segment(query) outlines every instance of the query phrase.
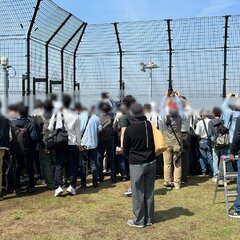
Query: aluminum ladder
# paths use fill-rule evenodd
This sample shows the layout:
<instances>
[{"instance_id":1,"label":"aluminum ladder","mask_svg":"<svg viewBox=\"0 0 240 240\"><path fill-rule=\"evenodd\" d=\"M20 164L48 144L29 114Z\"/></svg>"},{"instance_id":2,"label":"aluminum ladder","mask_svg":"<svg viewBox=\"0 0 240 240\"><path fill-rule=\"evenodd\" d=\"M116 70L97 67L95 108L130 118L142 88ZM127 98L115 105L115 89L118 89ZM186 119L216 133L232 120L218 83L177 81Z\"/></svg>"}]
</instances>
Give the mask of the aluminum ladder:
<instances>
[{"instance_id":1,"label":"aluminum ladder","mask_svg":"<svg viewBox=\"0 0 240 240\"><path fill-rule=\"evenodd\" d=\"M238 172L227 172L227 162L230 161L229 156L221 156L220 159L220 161L218 169L218 174L214 193L213 204L215 204L217 195L217 192L221 190L224 190L225 197L226 209L227 215L229 212L229 198L233 197L237 197L237 192L232 190L229 190L228 187L228 180L232 179L236 179L236 182L238 177ZM224 185L223 187L219 187L219 183L220 179L222 179L224 183ZM234 160L234 161L238 160L238 156L236 156Z\"/></svg>"}]
</instances>

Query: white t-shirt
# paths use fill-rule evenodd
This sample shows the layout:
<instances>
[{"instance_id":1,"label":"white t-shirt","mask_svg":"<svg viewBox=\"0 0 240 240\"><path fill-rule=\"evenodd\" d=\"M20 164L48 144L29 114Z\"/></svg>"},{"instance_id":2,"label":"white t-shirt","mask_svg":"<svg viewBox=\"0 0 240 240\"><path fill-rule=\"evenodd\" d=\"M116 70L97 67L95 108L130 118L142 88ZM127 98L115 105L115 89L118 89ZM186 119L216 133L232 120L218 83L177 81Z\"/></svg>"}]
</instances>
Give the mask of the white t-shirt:
<instances>
[{"instance_id":1,"label":"white t-shirt","mask_svg":"<svg viewBox=\"0 0 240 240\"><path fill-rule=\"evenodd\" d=\"M205 129L203 120L201 120L197 123L195 133L200 136L201 139L207 139L207 134ZM208 119L204 119L206 126L206 128L209 134L209 122L212 120Z\"/></svg>"}]
</instances>

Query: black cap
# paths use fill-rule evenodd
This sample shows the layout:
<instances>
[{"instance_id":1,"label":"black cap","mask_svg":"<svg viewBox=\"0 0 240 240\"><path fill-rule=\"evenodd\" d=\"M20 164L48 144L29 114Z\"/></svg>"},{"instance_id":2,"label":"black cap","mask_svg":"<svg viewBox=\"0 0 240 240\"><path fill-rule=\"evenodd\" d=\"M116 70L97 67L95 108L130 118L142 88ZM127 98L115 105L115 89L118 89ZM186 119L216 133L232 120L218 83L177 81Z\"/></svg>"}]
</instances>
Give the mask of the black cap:
<instances>
[{"instance_id":1,"label":"black cap","mask_svg":"<svg viewBox=\"0 0 240 240\"><path fill-rule=\"evenodd\" d=\"M131 107L131 115L135 117L143 117L144 115L144 110L142 105L138 103L133 103Z\"/></svg>"}]
</instances>

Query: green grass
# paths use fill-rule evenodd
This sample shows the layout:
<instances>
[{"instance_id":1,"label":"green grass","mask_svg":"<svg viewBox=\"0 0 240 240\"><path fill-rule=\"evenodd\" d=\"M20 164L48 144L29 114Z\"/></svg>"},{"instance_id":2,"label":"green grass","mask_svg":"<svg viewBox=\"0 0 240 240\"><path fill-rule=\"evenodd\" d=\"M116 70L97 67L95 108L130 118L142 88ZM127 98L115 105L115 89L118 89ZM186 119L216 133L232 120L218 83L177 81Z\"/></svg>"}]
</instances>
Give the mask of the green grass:
<instances>
[{"instance_id":1,"label":"green grass","mask_svg":"<svg viewBox=\"0 0 240 240\"><path fill-rule=\"evenodd\" d=\"M126 221L132 217L131 198L123 197L123 192L127 190L129 183L119 183L113 186L107 181L98 189L90 188L86 190L79 190L77 197L66 196L59 198L53 198L53 191L45 191L42 189L38 189L41 193L30 196L24 195L18 198L11 194L7 200L0 203L0 239L8 240L19 239L54 239L58 240L77 239L91 239L95 240L103 239L120 240L124 239L137 240L145 239L150 240L168 239L175 240L187 239L192 240L210 239L208 240L221 239L235 240L239 239L240 220L230 218L226 215L223 192L218 193L216 205L212 204L214 186L212 182L206 178L190 178L191 185L178 191L167 191L162 188L163 180L157 180L155 189L155 213L156 223L151 227L147 227L143 229L134 229L130 228L126 225Z\"/></svg>"}]
</instances>

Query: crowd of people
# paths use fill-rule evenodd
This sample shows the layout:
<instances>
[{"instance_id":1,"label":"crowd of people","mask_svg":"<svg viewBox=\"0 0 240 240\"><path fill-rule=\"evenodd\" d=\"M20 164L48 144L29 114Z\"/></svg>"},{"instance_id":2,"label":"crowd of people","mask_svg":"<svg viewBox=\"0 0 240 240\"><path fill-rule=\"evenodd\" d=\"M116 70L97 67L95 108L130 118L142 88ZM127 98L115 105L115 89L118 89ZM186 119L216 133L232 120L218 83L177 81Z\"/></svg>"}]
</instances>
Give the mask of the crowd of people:
<instances>
[{"instance_id":1,"label":"crowd of people","mask_svg":"<svg viewBox=\"0 0 240 240\"><path fill-rule=\"evenodd\" d=\"M97 188L105 179L105 175L109 174L112 185L119 181L126 181L131 180L131 185L125 195L132 196L135 219L127 221L129 226L136 227L152 226L154 219L154 186L156 175L163 175L164 181L164 188L178 190L189 183L189 175L197 175L210 176L213 182L217 181L219 169L219 160L221 155L230 155L230 160L234 159L240 149L240 116L239 97L235 94L230 94L223 104L221 108L216 107L211 111L202 109L197 115L192 109L187 99L175 90L169 90L163 98L159 107L155 103L140 105L132 95L125 96L120 102L113 101L108 92L102 93L99 102L87 110L80 102L74 103L69 95L63 95L60 102L55 94L43 102L39 100L35 101L34 109L30 115L28 107L21 103L8 106L7 113L0 115L0 200L4 200L4 195L12 191L17 195L35 193L35 184L45 184L47 188L54 191L54 197L62 196L65 187L68 194L76 196L77 182L80 177L80 188L84 191L89 185L87 180L88 174L92 174L92 187ZM156 156L154 133L153 128L159 129L166 144L166 148L162 155ZM240 217L240 193L229 215L233 217ZM228 161L228 171L237 171L238 168L234 161ZM222 178L218 184L223 185Z\"/></svg>"}]
</instances>

